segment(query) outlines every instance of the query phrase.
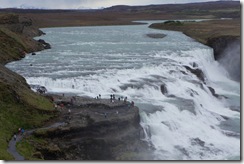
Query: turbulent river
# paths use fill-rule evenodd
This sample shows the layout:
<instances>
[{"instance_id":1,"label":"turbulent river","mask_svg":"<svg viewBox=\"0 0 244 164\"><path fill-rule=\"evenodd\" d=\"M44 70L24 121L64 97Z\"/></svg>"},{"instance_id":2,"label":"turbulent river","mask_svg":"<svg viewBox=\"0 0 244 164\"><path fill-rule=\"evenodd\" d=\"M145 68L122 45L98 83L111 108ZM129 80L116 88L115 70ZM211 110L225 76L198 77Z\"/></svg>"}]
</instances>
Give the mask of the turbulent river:
<instances>
[{"instance_id":1,"label":"turbulent river","mask_svg":"<svg viewBox=\"0 0 244 164\"><path fill-rule=\"evenodd\" d=\"M28 55L20 61L9 63L7 67L25 77L28 83L45 86L49 92L64 93L72 93L81 96L96 97L99 93L104 98L110 98L110 94L123 97L127 96L129 101L134 101L136 106L140 107L141 125L145 131L145 139L153 147L152 152L155 160L223 160L227 159L235 160L240 159L240 83L231 80L227 72L219 63L214 60L212 49L199 43L179 32L149 29L148 25L118 26L107 26L56 28L41 29L47 34L40 38L51 44L52 49L37 52L36 55ZM189 69L202 70L205 79L200 79ZM161 33L167 36L163 38L151 38L146 34ZM209 87L213 88L218 97L212 94Z\"/></svg>"}]
</instances>

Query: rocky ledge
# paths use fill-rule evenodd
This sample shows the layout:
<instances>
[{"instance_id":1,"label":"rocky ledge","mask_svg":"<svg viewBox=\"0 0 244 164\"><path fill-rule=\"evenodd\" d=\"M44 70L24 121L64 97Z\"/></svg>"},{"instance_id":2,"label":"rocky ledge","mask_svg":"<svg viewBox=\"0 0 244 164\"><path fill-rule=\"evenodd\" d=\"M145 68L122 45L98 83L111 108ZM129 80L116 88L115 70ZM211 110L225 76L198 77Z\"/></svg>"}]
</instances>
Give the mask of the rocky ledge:
<instances>
[{"instance_id":1,"label":"rocky ledge","mask_svg":"<svg viewBox=\"0 0 244 164\"><path fill-rule=\"evenodd\" d=\"M112 102L108 99L97 99L82 97L66 97L54 95L51 95L51 99L58 105L56 109L58 112L58 117L47 124L46 128L37 129L32 133L37 140L43 140L43 142L33 142L30 136L26 138L29 142L33 144L36 150L32 157L47 160L144 160L153 159L149 155L149 147L148 143L142 140L143 136L143 131L140 125L139 109L128 102L120 101L116 100Z\"/></svg>"}]
</instances>

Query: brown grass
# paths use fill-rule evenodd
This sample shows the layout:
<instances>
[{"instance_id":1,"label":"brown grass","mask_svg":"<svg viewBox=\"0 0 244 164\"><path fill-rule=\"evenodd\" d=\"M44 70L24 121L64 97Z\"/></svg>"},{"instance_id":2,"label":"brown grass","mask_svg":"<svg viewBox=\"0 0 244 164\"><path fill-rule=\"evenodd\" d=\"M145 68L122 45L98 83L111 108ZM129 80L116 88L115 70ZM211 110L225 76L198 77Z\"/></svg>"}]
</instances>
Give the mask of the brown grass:
<instances>
[{"instance_id":1,"label":"brown grass","mask_svg":"<svg viewBox=\"0 0 244 164\"><path fill-rule=\"evenodd\" d=\"M241 28L240 22L241 24L240 19L235 19L231 20L215 20L199 22L184 22L183 25L179 26L175 25L169 25L161 23L157 24L153 24L149 27L154 28L166 30L181 31L187 35L191 37L204 44L206 44L207 39L215 37L224 36L240 36L240 26Z\"/></svg>"}]
</instances>

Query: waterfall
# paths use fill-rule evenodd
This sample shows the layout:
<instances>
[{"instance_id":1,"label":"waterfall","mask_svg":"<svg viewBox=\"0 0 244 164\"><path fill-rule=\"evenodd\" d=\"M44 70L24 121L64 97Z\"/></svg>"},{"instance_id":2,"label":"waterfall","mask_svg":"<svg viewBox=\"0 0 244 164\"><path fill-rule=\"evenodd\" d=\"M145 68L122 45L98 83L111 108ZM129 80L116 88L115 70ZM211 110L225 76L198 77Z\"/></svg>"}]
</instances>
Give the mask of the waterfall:
<instances>
[{"instance_id":1,"label":"waterfall","mask_svg":"<svg viewBox=\"0 0 244 164\"><path fill-rule=\"evenodd\" d=\"M147 24L137 26L120 26L86 27L58 28L42 29L47 35L40 37L52 44L52 49L39 52L35 56L30 55L20 61L10 63L6 66L24 76L29 84L45 86L49 92L72 93L77 95L94 97L101 93L103 98L109 98L110 94L127 97L129 101L134 101L136 106L140 108L141 124L144 135L142 139L147 141L153 147L152 152L156 160L207 160L240 159L240 83L229 78L229 74L225 67L214 59L212 49L197 42L179 32L167 31L160 31L147 28ZM162 33L166 36L164 38L158 39L147 37L147 33ZM66 38L65 40L59 38Z\"/></svg>"}]
</instances>

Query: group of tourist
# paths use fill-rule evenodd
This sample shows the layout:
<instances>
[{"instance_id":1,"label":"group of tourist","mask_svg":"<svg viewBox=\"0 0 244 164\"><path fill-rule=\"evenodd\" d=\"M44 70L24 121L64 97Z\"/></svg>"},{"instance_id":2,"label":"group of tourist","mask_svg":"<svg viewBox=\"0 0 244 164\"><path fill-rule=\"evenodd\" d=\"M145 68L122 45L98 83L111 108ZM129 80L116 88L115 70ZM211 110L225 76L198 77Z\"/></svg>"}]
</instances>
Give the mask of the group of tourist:
<instances>
[{"instance_id":1,"label":"group of tourist","mask_svg":"<svg viewBox=\"0 0 244 164\"><path fill-rule=\"evenodd\" d=\"M110 102L115 102L116 99L114 94L111 94L110 97ZM125 104L127 101L127 97L123 98L125 97L121 96L119 98L118 96L118 101L119 101L123 100Z\"/></svg>"},{"instance_id":2,"label":"group of tourist","mask_svg":"<svg viewBox=\"0 0 244 164\"><path fill-rule=\"evenodd\" d=\"M25 131L24 128L19 128L18 131L18 133L14 133L14 138L15 142L17 139L17 135L21 135L20 136L24 134Z\"/></svg>"}]
</instances>

